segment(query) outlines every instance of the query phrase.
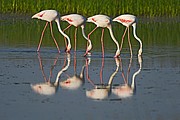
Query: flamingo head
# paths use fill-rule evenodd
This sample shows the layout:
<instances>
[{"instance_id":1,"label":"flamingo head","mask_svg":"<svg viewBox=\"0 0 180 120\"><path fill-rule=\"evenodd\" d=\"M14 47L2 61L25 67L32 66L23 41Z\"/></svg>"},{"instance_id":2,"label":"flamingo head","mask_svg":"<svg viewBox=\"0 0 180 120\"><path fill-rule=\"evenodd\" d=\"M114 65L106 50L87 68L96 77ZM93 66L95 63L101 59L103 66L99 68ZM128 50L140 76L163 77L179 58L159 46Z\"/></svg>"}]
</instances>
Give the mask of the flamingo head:
<instances>
[{"instance_id":1,"label":"flamingo head","mask_svg":"<svg viewBox=\"0 0 180 120\"><path fill-rule=\"evenodd\" d=\"M41 13L37 13L33 15L32 18L42 19L40 18L43 16L43 12L41 15Z\"/></svg>"},{"instance_id":2,"label":"flamingo head","mask_svg":"<svg viewBox=\"0 0 180 120\"><path fill-rule=\"evenodd\" d=\"M97 25L96 21L97 23L97 21L94 17L90 17L86 19L88 20L85 22L89 22L93 23Z\"/></svg>"},{"instance_id":3,"label":"flamingo head","mask_svg":"<svg viewBox=\"0 0 180 120\"><path fill-rule=\"evenodd\" d=\"M117 50L115 55L114 58L116 58L120 56L120 50Z\"/></svg>"},{"instance_id":4,"label":"flamingo head","mask_svg":"<svg viewBox=\"0 0 180 120\"><path fill-rule=\"evenodd\" d=\"M142 49L139 49L138 54L138 56L141 56L142 52Z\"/></svg>"},{"instance_id":5,"label":"flamingo head","mask_svg":"<svg viewBox=\"0 0 180 120\"><path fill-rule=\"evenodd\" d=\"M71 48L71 44L68 44L68 45L65 50L66 53L70 53Z\"/></svg>"},{"instance_id":6,"label":"flamingo head","mask_svg":"<svg viewBox=\"0 0 180 120\"><path fill-rule=\"evenodd\" d=\"M66 48L65 47L65 52L68 53L70 53L70 49Z\"/></svg>"},{"instance_id":7,"label":"flamingo head","mask_svg":"<svg viewBox=\"0 0 180 120\"><path fill-rule=\"evenodd\" d=\"M117 17L112 20L112 21L119 22L119 17Z\"/></svg>"},{"instance_id":8,"label":"flamingo head","mask_svg":"<svg viewBox=\"0 0 180 120\"><path fill-rule=\"evenodd\" d=\"M88 17L90 18L87 18L86 22L92 22L92 17Z\"/></svg>"},{"instance_id":9,"label":"flamingo head","mask_svg":"<svg viewBox=\"0 0 180 120\"><path fill-rule=\"evenodd\" d=\"M91 52L92 46L91 42L90 42L86 50L86 54L85 52L84 56L91 55L90 50Z\"/></svg>"},{"instance_id":10,"label":"flamingo head","mask_svg":"<svg viewBox=\"0 0 180 120\"><path fill-rule=\"evenodd\" d=\"M61 18L59 18L63 21L66 21L66 17L65 16L61 16Z\"/></svg>"},{"instance_id":11,"label":"flamingo head","mask_svg":"<svg viewBox=\"0 0 180 120\"><path fill-rule=\"evenodd\" d=\"M89 52L90 52L92 48L92 44L91 41L90 41L86 51Z\"/></svg>"}]
</instances>

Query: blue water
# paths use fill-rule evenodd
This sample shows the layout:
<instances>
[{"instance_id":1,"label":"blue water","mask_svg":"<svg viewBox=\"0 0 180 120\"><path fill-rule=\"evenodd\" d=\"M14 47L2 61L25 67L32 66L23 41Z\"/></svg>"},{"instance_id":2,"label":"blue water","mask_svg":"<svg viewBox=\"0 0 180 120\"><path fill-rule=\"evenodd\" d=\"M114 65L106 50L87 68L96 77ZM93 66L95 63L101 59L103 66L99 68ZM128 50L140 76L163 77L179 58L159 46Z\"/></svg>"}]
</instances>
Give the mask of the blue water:
<instances>
[{"instance_id":1,"label":"blue water","mask_svg":"<svg viewBox=\"0 0 180 120\"><path fill-rule=\"evenodd\" d=\"M157 18L158 22L148 18L144 20L140 18L137 29L137 33L143 42L143 53L141 59L137 55L138 47L138 42L131 36L133 51L133 56L131 59L126 36L120 58L117 59L113 58L116 48L109 35L107 30L105 30L104 42L105 48L105 59L102 58L100 43L101 28L97 29L97 32L93 33L91 37L93 45L92 55L87 57L83 57L85 50L86 42L83 38L79 29L77 36L77 53L73 51L74 46L72 41L72 50L70 55L64 53L64 47L63 38L58 32L55 23L53 27L55 37L60 45L61 53L58 54L49 32L46 31L41 48L40 55L36 51L39 39L44 23L43 21L31 20L31 17L20 18L13 15L10 20L10 17L1 18L0 31L0 89L0 120L30 120L34 119L45 120L92 120L96 119L101 120L115 120L119 119L130 120L180 120L180 112L180 66L179 29L179 19L176 20L168 18L167 21L161 18ZM125 28L119 24L113 23L113 33L119 42ZM74 37L74 27L66 32L73 40ZM86 34L93 29L94 25L86 24ZM66 80L66 85L72 85L67 88L62 87L62 83ZM58 73L62 73L58 78L58 84L54 84ZM61 23L63 29L68 25L65 23ZM135 76L134 86L132 83L133 76ZM73 76L79 76L82 70L82 78ZM124 86L125 83L133 87ZM110 80L111 82L110 86L107 85ZM36 86L33 90L32 86Z\"/></svg>"},{"instance_id":2,"label":"blue water","mask_svg":"<svg viewBox=\"0 0 180 120\"><path fill-rule=\"evenodd\" d=\"M43 76L38 55L35 51L35 49L27 49L23 48L1 49L0 56L0 64L1 68L0 77L0 118L4 120L16 120L21 119L25 120L40 119L47 120L52 119L57 120L61 119L65 120L78 119L82 120L87 119L87 120L94 119L109 119L113 120L122 119L127 119L142 120L146 119L153 120L161 119L166 120L178 120L180 117L179 113L180 109L180 93L179 95L180 87L180 63L179 48L175 49L170 47L165 49L157 48L160 50L156 52L156 48L151 49L151 48L144 49L144 53L142 57L142 69L135 79L136 88L131 97L122 98L114 94L110 90L108 96L104 99L93 99L86 96L86 91L94 88L93 84L90 83L87 78L87 66L88 64L88 73L91 80L93 81L94 85L98 85L102 83L106 86L110 77L115 71L117 67L115 60L113 57L112 51L107 51L106 56L103 61L100 52L94 52L91 57L86 58L82 56L84 52L80 51L76 52L76 56L72 51L70 55L70 64L67 69L62 75L59 80L59 83L76 73L80 73L83 65L87 65L84 70L84 84L75 90L63 89L60 85L54 94L50 95L41 95L33 91L31 87L32 84L43 83L45 82ZM54 82L59 71L62 70L67 63L67 55L63 52L58 55L55 48L52 48L52 51L44 50L40 55L44 72L47 78L50 76L50 72L52 69L52 75L51 82ZM112 86L116 87L125 84L122 75L122 69L125 76L128 75L129 84L131 84L132 76L140 67L136 54L135 53L132 59L132 63L130 69L129 66L130 60L129 53L122 53L121 58L121 64L118 71L113 78ZM91 63L86 64L87 58ZM58 60L55 65L54 60ZM102 80L100 75L102 72ZM129 67L130 72L127 72Z\"/></svg>"}]
</instances>

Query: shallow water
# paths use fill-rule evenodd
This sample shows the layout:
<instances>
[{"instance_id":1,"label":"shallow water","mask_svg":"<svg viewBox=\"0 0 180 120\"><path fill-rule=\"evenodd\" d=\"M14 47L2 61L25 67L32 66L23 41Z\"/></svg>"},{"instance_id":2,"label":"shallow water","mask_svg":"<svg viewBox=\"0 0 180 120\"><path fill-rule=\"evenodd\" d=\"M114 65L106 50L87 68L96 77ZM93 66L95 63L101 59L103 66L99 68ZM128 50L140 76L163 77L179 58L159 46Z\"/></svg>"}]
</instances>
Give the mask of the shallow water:
<instances>
[{"instance_id":1,"label":"shallow water","mask_svg":"<svg viewBox=\"0 0 180 120\"><path fill-rule=\"evenodd\" d=\"M64 119L62 120L78 119L82 120L87 119L109 119L113 120L117 119L154 120L158 119L169 120L176 120L180 119L179 110L180 112L180 58L179 37L178 30L179 22L161 23L149 23L145 22L139 23L138 34L143 40L143 53L142 58L138 58L137 55L138 44L133 39L133 56L131 60L127 44L123 46L123 50L119 59L114 59L114 44L109 40L111 42L105 42L105 58L101 59L101 51L99 43L95 44L91 57L83 58L85 42L82 41L77 48L78 49L75 54L72 49L70 56L63 52L63 43L62 45L60 54L58 54L56 49L49 36L48 32L44 39L40 54L37 54L36 49L42 27L36 28L40 23L30 21L23 18L23 22L17 21L4 23L1 19L1 31L0 64L1 67L0 72L0 118L4 120L17 119L31 120L34 119L42 119L46 120L53 119ZM81 72L84 66L83 77L79 84L76 84L80 81L75 81L74 87L63 88L61 83L57 88L48 84L53 90L47 96L47 91L43 92L36 92L32 89L32 85L39 85L39 83L44 83L42 85L50 79L52 83L56 81L56 77L60 71L63 71L59 78L59 82L62 83L65 79L70 78L75 74L79 75ZM115 90L121 86L127 81L123 79L128 79L128 84L131 85L132 77L137 73L135 80L135 89L128 94L125 90L120 92L120 94L116 94ZM99 99L93 99L87 96L86 92L94 89L97 86L96 92L101 96L95 96ZM107 84L109 81L112 77L112 87L106 89L101 87L109 86ZM92 39L97 37L100 28L92 37ZM121 31L119 31L114 33L117 37ZM73 38L73 28L70 33ZM107 33L105 38L110 39ZM174 29L168 27L174 25ZM19 33L14 31L18 28ZM166 33L163 37L162 32ZM39 31L35 31L34 29L39 29ZM124 28L119 26L116 30L119 28ZM43 89L41 85L39 88ZM93 28L89 27L88 30ZM72 82L66 82L67 84Z\"/></svg>"}]
</instances>

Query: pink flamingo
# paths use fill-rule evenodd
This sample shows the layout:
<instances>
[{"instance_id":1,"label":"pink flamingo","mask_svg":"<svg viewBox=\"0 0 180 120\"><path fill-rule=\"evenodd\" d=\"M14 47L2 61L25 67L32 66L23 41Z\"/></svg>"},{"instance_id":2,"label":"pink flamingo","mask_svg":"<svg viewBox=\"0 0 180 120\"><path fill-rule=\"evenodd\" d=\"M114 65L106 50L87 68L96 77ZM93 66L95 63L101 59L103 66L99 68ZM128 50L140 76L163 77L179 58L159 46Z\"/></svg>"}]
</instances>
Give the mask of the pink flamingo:
<instances>
[{"instance_id":1,"label":"pink flamingo","mask_svg":"<svg viewBox=\"0 0 180 120\"><path fill-rule=\"evenodd\" d=\"M66 75L69 77L67 79L60 82L60 86L63 88L71 90L75 90L79 88L83 85L85 80L84 76L84 72L86 64L82 66L80 74L77 74L76 71L76 65L77 67L76 60L76 54L75 52L74 61L74 75L72 76Z\"/></svg>"},{"instance_id":2,"label":"pink flamingo","mask_svg":"<svg viewBox=\"0 0 180 120\"><path fill-rule=\"evenodd\" d=\"M131 84L128 83L128 74L129 70L128 70L126 79L122 68L122 64L121 63L121 68L122 76L124 80L124 84L122 85L117 86L112 89L112 93L113 93L119 97L120 98L126 98L130 97L134 94L136 86L136 84L135 79L137 75L141 72L142 66L142 60L141 56L138 56L139 69L133 74ZM132 60L132 58L131 56L129 65L128 69L130 69Z\"/></svg>"},{"instance_id":3,"label":"pink flamingo","mask_svg":"<svg viewBox=\"0 0 180 120\"><path fill-rule=\"evenodd\" d=\"M59 53L60 51L60 50L58 46L57 42L54 37L52 30L52 21L55 21L57 24L59 32L65 37L66 37L68 41L68 45L66 49L66 52L70 52L71 47L70 38L61 30L60 23L60 14L55 10L44 10L40 12L35 14L35 15L32 16L32 18L35 18L47 21L45 26L42 32L40 40L37 51L39 52L40 51L40 47L42 42L42 39L44 35L45 30L47 27L48 23L50 23L50 28L52 37L55 43Z\"/></svg>"},{"instance_id":4,"label":"pink flamingo","mask_svg":"<svg viewBox=\"0 0 180 120\"><path fill-rule=\"evenodd\" d=\"M51 83L52 73L52 72L54 68L56 65L58 58L59 54L57 55L55 61L54 59L54 63L50 70L49 80L48 78L47 78L44 71L41 57L40 53L38 53L38 56L40 68L41 69L44 80L44 81L43 83L31 84L31 87L33 91L39 94L44 95L52 95L56 93L57 91L57 87L58 89L59 84L58 80L53 83L52 81Z\"/></svg>"},{"instance_id":5,"label":"pink flamingo","mask_svg":"<svg viewBox=\"0 0 180 120\"><path fill-rule=\"evenodd\" d=\"M116 69L111 75L107 84L102 84L102 81L101 84L94 84L94 82L90 79L89 74L90 73L86 73L87 74L87 78L90 83L94 86L94 88L90 90L86 90L86 96L89 98L93 99L102 100L106 98L110 95L111 89L111 87L113 80L119 69L120 60L117 58L115 58L116 65ZM88 72L88 63L87 65L87 72Z\"/></svg>"},{"instance_id":6,"label":"pink flamingo","mask_svg":"<svg viewBox=\"0 0 180 120\"><path fill-rule=\"evenodd\" d=\"M139 57L142 53L142 40L141 42L140 38L137 37L136 32L136 28L137 20L136 16L128 14L123 14L125 15L121 15L113 19L113 21L119 22L120 23L124 25L125 27L126 25L126 28L122 37L122 43L121 41L120 51L121 51L123 43L124 37L126 33L126 32L128 28L128 40L130 48L131 56L132 54L132 49L130 41L129 30L129 26L133 26L133 34L136 39L139 43L140 44L140 48L138 54Z\"/></svg>"},{"instance_id":7,"label":"pink flamingo","mask_svg":"<svg viewBox=\"0 0 180 120\"><path fill-rule=\"evenodd\" d=\"M81 15L77 14L69 14L71 15L66 15L61 17L61 20L64 21L68 22L69 24L69 26L62 31L64 31L70 28L72 25L76 27L75 32L74 38L75 42L75 52L76 50L76 41L77 27L81 26L82 30L82 34L84 38L88 41L89 44L86 50L86 51L85 55L89 54L88 53L92 48L91 40L86 37L84 30L85 25L84 25L86 21L86 18Z\"/></svg>"},{"instance_id":8,"label":"pink flamingo","mask_svg":"<svg viewBox=\"0 0 180 120\"><path fill-rule=\"evenodd\" d=\"M88 38L90 38L90 36L98 27L102 27L103 28L102 31L101 41L102 47L102 52L104 58L104 47L103 42L104 28L108 28L112 39L115 43L117 47L117 49L114 57L118 57L120 54L119 44L118 43L113 34L111 23L111 21L110 17L109 17L105 15L94 15L96 16L89 17L87 20L87 22L91 22L97 25L96 26L88 35Z\"/></svg>"}]
</instances>

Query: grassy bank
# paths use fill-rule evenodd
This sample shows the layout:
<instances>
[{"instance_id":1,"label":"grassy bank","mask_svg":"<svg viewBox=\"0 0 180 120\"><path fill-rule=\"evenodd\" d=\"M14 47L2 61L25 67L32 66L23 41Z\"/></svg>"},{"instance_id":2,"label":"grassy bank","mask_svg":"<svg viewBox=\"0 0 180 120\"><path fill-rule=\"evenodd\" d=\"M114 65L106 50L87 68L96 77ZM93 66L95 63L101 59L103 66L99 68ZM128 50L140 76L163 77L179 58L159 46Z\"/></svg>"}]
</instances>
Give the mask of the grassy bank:
<instances>
[{"instance_id":1,"label":"grassy bank","mask_svg":"<svg viewBox=\"0 0 180 120\"><path fill-rule=\"evenodd\" d=\"M171 17L175 16L179 16L180 12L180 1L178 0L150 0L146 1L142 0L112 0L114 1L108 0L0 0L2 1L0 7L0 13L29 13L27 14L35 13L41 10L46 9L54 9L58 10L61 14L75 13L79 13L84 15L85 16L89 16L97 14L106 14L110 16L115 16L120 14L129 13L134 14L140 16L148 16L152 17L159 16L167 16Z\"/></svg>"}]
</instances>

